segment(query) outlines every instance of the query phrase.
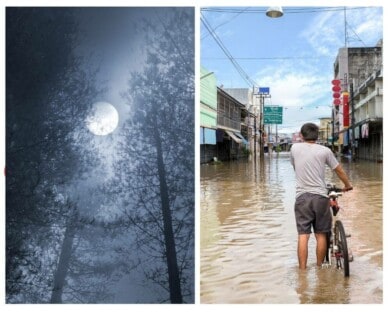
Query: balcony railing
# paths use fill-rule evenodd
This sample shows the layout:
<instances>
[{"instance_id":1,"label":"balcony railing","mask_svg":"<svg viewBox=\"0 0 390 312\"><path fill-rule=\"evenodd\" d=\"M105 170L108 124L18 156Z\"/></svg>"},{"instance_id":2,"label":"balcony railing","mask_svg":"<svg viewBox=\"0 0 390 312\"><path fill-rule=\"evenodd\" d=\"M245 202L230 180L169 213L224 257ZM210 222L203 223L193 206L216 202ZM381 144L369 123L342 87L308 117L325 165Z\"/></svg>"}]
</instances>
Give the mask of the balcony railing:
<instances>
[{"instance_id":1,"label":"balcony railing","mask_svg":"<svg viewBox=\"0 0 390 312\"><path fill-rule=\"evenodd\" d=\"M240 130L240 124L241 124L240 120L235 120L230 118L226 116L220 115L218 115L218 125L221 126L238 130L239 132Z\"/></svg>"}]
</instances>

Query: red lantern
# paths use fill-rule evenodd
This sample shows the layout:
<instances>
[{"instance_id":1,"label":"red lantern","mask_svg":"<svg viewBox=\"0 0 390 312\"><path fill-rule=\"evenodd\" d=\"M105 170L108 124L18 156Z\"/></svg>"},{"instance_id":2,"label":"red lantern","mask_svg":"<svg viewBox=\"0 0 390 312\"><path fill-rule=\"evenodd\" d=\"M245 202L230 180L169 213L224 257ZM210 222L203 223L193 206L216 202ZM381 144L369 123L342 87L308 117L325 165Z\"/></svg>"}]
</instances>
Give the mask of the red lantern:
<instances>
[{"instance_id":1,"label":"red lantern","mask_svg":"<svg viewBox=\"0 0 390 312\"><path fill-rule=\"evenodd\" d=\"M340 85L341 83L342 82L338 79L334 79L333 81L332 79L332 85Z\"/></svg>"},{"instance_id":2,"label":"red lantern","mask_svg":"<svg viewBox=\"0 0 390 312\"><path fill-rule=\"evenodd\" d=\"M333 95L333 103L336 107L337 106L341 104L340 98L341 94L340 93L341 89L340 85L341 81L339 79L336 79L332 80L332 82L333 88L332 86Z\"/></svg>"},{"instance_id":3,"label":"red lantern","mask_svg":"<svg viewBox=\"0 0 390 312\"><path fill-rule=\"evenodd\" d=\"M333 102L334 105L337 106L341 104L341 103L340 99L334 99Z\"/></svg>"},{"instance_id":4,"label":"red lantern","mask_svg":"<svg viewBox=\"0 0 390 312\"><path fill-rule=\"evenodd\" d=\"M332 91L335 92L340 92L341 91L341 87L339 85L335 85L334 87L333 85Z\"/></svg>"}]
</instances>

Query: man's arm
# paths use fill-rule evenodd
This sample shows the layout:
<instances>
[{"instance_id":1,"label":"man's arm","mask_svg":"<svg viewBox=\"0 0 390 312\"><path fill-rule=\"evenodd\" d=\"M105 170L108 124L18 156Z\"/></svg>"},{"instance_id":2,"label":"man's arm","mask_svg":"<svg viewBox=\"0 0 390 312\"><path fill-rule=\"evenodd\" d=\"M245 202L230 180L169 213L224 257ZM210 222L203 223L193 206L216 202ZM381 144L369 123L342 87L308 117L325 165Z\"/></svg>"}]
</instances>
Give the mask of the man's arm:
<instances>
[{"instance_id":1,"label":"man's arm","mask_svg":"<svg viewBox=\"0 0 390 312\"><path fill-rule=\"evenodd\" d=\"M336 168L334 170L340 179L344 184L344 186L343 191L345 192L353 189L353 188L345 172L340 164L338 164Z\"/></svg>"}]
</instances>

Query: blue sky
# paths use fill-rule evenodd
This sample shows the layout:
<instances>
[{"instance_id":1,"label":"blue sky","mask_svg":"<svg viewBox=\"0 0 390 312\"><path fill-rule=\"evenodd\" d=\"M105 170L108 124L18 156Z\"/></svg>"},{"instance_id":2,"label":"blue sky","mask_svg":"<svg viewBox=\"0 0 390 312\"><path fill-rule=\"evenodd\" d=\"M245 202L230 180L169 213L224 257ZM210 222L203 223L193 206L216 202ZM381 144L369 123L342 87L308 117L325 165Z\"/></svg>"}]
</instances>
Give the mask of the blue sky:
<instances>
[{"instance_id":1,"label":"blue sky","mask_svg":"<svg viewBox=\"0 0 390 312\"><path fill-rule=\"evenodd\" d=\"M271 99L266 99L265 105L280 105L284 107L283 124L279 126L279 131L291 133L299 130L301 125L306 121L319 122L319 117L330 117L332 100L331 81L333 77L333 65L339 49L345 46L344 15L344 7L327 6L317 7L283 7L284 13L283 17L274 19L268 17L264 14L268 7L210 7L202 6L201 15L214 30L223 44L249 77L261 87L270 87ZM383 36L383 7L365 7L346 6L347 36L347 47L368 46L375 46ZM216 74L218 86L222 85L227 88L242 87L250 87L248 83L243 79L202 23L200 23L200 64Z\"/></svg>"}]
</instances>

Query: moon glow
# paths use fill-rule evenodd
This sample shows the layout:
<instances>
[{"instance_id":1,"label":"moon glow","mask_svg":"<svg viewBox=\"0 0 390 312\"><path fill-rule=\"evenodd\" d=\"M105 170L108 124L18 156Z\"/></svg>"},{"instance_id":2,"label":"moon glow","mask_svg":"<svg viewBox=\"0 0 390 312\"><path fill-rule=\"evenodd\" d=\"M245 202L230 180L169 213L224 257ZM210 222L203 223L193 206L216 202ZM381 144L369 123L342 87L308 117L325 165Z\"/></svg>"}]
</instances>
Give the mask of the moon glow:
<instances>
[{"instance_id":1,"label":"moon glow","mask_svg":"<svg viewBox=\"0 0 390 312\"><path fill-rule=\"evenodd\" d=\"M107 135L114 131L117 127L119 118L118 113L114 106L109 103L105 102L97 102L93 104L93 105L90 113L85 121L87 127L92 133L96 135L101 136Z\"/></svg>"}]
</instances>

